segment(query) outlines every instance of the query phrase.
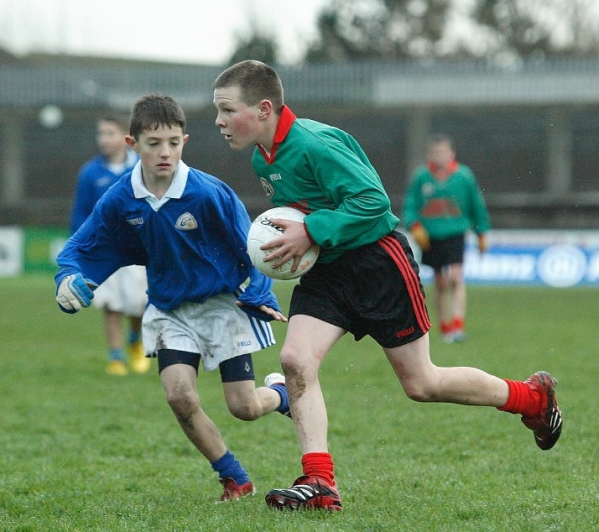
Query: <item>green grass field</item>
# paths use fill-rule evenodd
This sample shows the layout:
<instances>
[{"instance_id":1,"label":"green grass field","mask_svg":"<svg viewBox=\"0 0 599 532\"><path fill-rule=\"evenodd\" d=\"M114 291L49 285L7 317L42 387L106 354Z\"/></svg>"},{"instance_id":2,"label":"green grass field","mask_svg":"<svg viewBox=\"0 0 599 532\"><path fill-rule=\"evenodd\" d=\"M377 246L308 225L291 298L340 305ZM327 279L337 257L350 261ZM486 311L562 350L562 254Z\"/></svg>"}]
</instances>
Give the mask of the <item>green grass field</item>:
<instances>
[{"instance_id":1,"label":"green grass field","mask_svg":"<svg viewBox=\"0 0 599 532\"><path fill-rule=\"evenodd\" d=\"M599 380L596 327L599 291L593 289L469 288L469 341L459 345L442 345L435 330L432 334L432 356L437 365L473 365L506 378L521 379L542 368L558 376L560 403L565 416L563 437L552 451L539 451L519 418L493 409L410 402L404 395L378 347L368 339L356 344L351 337L344 337L324 361L321 377L329 408L330 442L344 503L343 513L272 511L265 506L262 495L272 487L285 487L301 473L299 449L291 421L277 413L252 423L236 420L226 412L217 372L201 374L198 383L204 406L219 426L229 446L248 468L259 494L232 504L213 504L221 492L215 473L185 438L165 402L155 367L149 374L112 377L104 375L105 350L100 311L89 309L72 316L61 313L55 304L53 278L43 275L0 280L0 399L0 532L248 531L362 531L511 531L588 531L599 527L599 489L597 400L594 388ZM254 357L259 380L279 367L276 347ZM290 283L275 286L282 304L287 308ZM281 343L285 326L277 326L278 339Z\"/></svg>"}]
</instances>

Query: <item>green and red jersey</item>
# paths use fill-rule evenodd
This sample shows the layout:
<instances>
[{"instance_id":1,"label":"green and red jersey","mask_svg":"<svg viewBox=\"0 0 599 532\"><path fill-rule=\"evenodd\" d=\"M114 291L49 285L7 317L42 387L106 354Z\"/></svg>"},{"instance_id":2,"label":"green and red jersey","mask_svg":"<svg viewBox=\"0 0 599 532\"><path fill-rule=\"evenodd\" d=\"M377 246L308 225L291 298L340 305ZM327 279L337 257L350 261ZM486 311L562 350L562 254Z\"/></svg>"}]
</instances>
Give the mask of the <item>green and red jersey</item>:
<instances>
[{"instance_id":1,"label":"green and red jersey","mask_svg":"<svg viewBox=\"0 0 599 532\"><path fill-rule=\"evenodd\" d=\"M408 228L417 223L421 223L432 239L444 239L463 234L469 230L473 230L478 235L482 234L489 230L490 226L489 214L480 188L472 171L466 166L455 162L448 176L438 177L434 169L430 166L422 166L416 169L405 195L402 216L402 222Z\"/></svg>"},{"instance_id":2,"label":"green and red jersey","mask_svg":"<svg viewBox=\"0 0 599 532\"><path fill-rule=\"evenodd\" d=\"M388 234L398 225L399 219L391 212L391 203L378 174L357 142L351 135L337 128L310 119L298 119L288 107L284 106L275 135L271 153L267 153L261 145L257 146L252 159L253 168L271 202L276 206L289 206L297 208L307 214L305 220L306 228L312 240L321 247L319 262L329 263L344 252L376 241Z\"/></svg>"}]
</instances>

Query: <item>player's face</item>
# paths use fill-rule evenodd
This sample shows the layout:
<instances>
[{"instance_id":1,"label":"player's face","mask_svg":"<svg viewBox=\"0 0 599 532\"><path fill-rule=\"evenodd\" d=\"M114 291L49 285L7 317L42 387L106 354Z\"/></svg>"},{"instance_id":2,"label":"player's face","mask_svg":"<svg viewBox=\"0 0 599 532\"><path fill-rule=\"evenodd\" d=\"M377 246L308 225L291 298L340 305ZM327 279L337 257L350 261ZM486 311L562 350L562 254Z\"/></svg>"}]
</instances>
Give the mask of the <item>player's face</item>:
<instances>
[{"instance_id":1,"label":"player's face","mask_svg":"<svg viewBox=\"0 0 599 532\"><path fill-rule=\"evenodd\" d=\"M438 168L444 169L448 168L449 164L453 161L455 157L455 153L451 146L448 142L439 142L432 144L429 148L428 153L428 157L429 161L435 164Z\"/></svg>"},{"instance_id":2,"label":"player's face","mask_svg":"<svg viewBox=\"0 0 599 532\"><path fill-rule=\"evenodd\" d=\"M214 104L217 110L217 116L215 123L224 137L232 149L239 150L258 143L262 143L260 136L263 132L262 123L260 119L260 111L258 106L249 106L242 101L241 96L241 89L237 86L232 86L223 88L215 89L214 94Z\"/></svg>"},{"instance_id":3,"label":"player's face","mask_svg":"<svg viewBox=\"0 0 599 532\"><path fill-rule=\"evenodd\" d=\"M120 157L124 154L126 148L125 139L125 133L115 122L102 120L97 123L96 140L101 153L110 160L116 159Z\"/></svg>"},{"instance_id":4,"label":"player's face","mask_svg":"<svg viewBox=\"0 0 599 532\"><path fill-rule=\"evenodd\" d=\"M139 154L143 172L144 180L156 181L172 179L178 164L182 156L183 147L190 136L184 134L180 127L170 127L162 125L155 129L151 129L142 131L137 140L129 136L127 138L127 143Z\"/></svg>"}]
</instances>

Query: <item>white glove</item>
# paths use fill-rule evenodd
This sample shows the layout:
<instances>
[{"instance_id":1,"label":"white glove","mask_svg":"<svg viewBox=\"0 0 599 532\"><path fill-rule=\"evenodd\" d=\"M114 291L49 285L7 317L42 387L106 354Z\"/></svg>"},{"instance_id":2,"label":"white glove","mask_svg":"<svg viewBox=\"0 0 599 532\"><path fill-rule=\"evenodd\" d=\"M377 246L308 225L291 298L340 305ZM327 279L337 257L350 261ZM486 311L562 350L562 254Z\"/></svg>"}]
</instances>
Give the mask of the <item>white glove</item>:
<instances>
[{"instance_id":1,"label":"white glove","mask_svg":"<svg viewBox=\"0 0 599 532\"><path fill-rule=\"evenodd\" d=\"M96 287L94 283L85 280L81 274L77 273L64 277L57 290L56 300L60 306L65 312L72 313L76 312L84 308L89 306L94 296L92 289Z\"/></svg>"}]
</instances>

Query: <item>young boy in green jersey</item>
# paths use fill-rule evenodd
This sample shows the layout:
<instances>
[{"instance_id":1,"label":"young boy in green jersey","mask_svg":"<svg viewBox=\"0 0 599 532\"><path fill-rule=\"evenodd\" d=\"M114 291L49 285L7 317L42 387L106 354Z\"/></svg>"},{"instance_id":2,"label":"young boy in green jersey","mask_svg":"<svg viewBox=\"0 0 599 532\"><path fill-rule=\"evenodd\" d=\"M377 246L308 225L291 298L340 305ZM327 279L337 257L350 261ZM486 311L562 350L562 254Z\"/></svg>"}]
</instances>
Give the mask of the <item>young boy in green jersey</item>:
<instances>
[{"instance_id":1,"label":"young boy in green jersey","mask_svg":"<svg viewBox=\"0 0 599 532\"><path fill-rule=\"evenodd\" d=\"M478 235L479 252L485 252L487 245L485 234L490 227L488 211L480 188L472 171L466 166L457 162L452 139L446 135L436 134L429 142L427 154L427 164L416 168L404 197L402 221L411 232L422 253L422 263L434 269L435 300L443 342L465 341L466 289L463 272L464 244L467 231L472 230Z\"/></svg>"},{"instance_id":2,"label":"young boy in green jersey","mask_svg":"<svg viewBox=\"0 0 599 532\"><path fill-rule=\"evenodd\" d=\"M349 331L358 339L370 334L382 348L406 394L413 400L490 406L522 416L523 423L533 431L538 446L545 450L552 448L561 434L562 418L554 393L556 382L547 372L537 372L524 382L503 380L474 368L443 368L432 364L429 353L429 321L417 265L405 236L395 229L399 219L391 212L390 202L377 173L354 138L339 129L307 119L298 119L284 103L282 82L272 67L258 61L246 60L229 67L218 76L213 85L217 113L216 124L225 139L235 151L254 145L253 168L268 197L275 206L294 206L307 214L304 223L281 220L273 220L285 229L283 236L262 247L277 248L270 256L274 267L293 259L295 268L306 250L316 242L322 249L317 263L295 286L290 305L288 331L279 357L286 379L292 415L301 448L303 474L287 489L273 489L266 494L266 502L272 508L341 510L342 504L335 480L333 460L328 450L327 412L318 377L321 362L338 339Z\"/></svg>"}]
</instances>

